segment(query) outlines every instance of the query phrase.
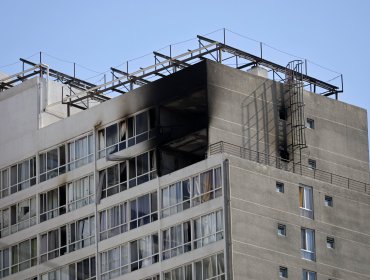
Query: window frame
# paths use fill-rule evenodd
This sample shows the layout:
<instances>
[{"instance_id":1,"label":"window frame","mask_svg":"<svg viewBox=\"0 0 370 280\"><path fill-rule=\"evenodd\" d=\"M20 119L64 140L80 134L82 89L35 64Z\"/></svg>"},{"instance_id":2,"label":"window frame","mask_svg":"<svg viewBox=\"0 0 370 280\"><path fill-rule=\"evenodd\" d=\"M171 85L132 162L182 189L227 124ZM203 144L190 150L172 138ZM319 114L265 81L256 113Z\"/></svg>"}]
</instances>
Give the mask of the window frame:
<instances>
[{"instance_id":1,"label":"window frame","mask_svg":"<svg viewBox=\"0 0 370 280\"><path fill-rule=\"evenodd\" d=\"M286 225L281 223L278 223L277 228L277 235L282 237L286 237L287 234Z\"/></svg>"},{"instance_id":2,"label":"window frame","mask_svg":"<svg viewBox=\"0 0 370 280\"><path fill-rule=\"evenodd\" d=\"M160 195L161 217L164 218L186 210L222 196L223 194L223 177L222 170L221 166L215 166L199 173L187 177L179 181L170 184L160 188ZM212 172L212 183L211 189L207 192L202 192L203 190L200 183L200 175L208 172ZM176 192L172 191L172 194L176 194L174 198L171 195L171 189L176 187ZM186 195L184 197L184 189L188 190ZM188 186L184 186L185 182L187 182Z\"/></svg>"},{"instance_id":3,"label":"window frame","mask_svg":"<svg viewBox=\"0 0 370 280\"><path fill-rule=\"evenodd\" d=\"M315 129L315 120L311 118L306 118L306 128L314 130L312 129Z\"/></svg>"},{"instance_id":4,"label":"window frame","mask_svg":"<svg viewBox=\"0 0 370 280\"><path fill-rule=\"evenodd\" d=\"M308 260L311 261L316 261L316 249L315 234L315 230L313 229L306 228L302 227L301 230L301 255L302 259ZM309 247L313 246L313 250L309 250L308 246ZM310 239L306 237L309 235L311 235ZM312 244L310 244L309 240L311 240Z\"/></svg>"},{"instance_id":5,"label":"window frame","mask_svg":"<svg viewBox=\"0 0 370 280\"><path fill-rule=\"evenodd\" d=\"M325 195L324 198L324 205L327 207L333 207L333 197L328 195Z\"/></svg>"},{"instance_id":6,"label":"window frame","mask_svg":"<svg viewBox=\"0 0 370 280\"><path fill-rule=\"evenodd\" d=\"M13 164L4 168L0 169L0 199L10 195L33 186L37 183L36 156L33 156ZM22 167L25 164L27 164L27 169L25 176L27 178L23 178L22 174L24 170Z\"/></svg>"},{"instance_id":7,"label":"window frame","mask_svg":"<svg viewBox=\"0 0 370 280\"><path fill-rule=\"evenodd\" d=\"M146 109L127 116L110 123L99 129L97 133L98 137L98 141L97 150L98 155L97 158L100 159L117 152L123 150L140 143L151 139L155 137L156 109L155 107L151 107ZM143 114L147 115L146 116L146 121L147 129L142 132L138 133L137 124L138 120L136 119ZM107 147L107 129L115 126L115 136L116 140L111 144ZM101 140L101 135L103 135L104 143ZM130 135L130 128L132 131L132 135ZM132 124L132 128L129 124L130 121ZM154 116L154 124L152 119ZM124 128L124 132L122 132L122 128Z\"/></svg>"},{"instance_id":8,"label":"window frame","mask_svg":"<svg viewBox=\"0 0 370 280\"><path fill-rule=\"evenodd\" d=\"M326 246L329 250L330 249L334 250L335 248L335 238L332 236L327 236L326 239Z\"/></svg>"},{"instance_id":9,"label":"window frame","mask_svg":"<svg viewBox=\"0 0 370 280\"><path fill-rule=\"evenodd\" d=\"M300 185L299 188L299 200L300 216L305 218L314 219L314 198L313 187L304 185Z\"/></svg>"},{"instance_id":10,"label":"window frame","mask_svg":"<svg viewBox=\"0 0 370 280\"><path fill-rule=\"evenodd\" d=\"M277 181L276 182L276 192L279 193L285 193L285 184L283 182Z\"/></svg>"},{"instance_id":11,"label":"window frame","mask_svg":"<svg viewBox=\"0 0 370 280\"><path fill-rule=\"evenodd\" d=\"M34 225L36 225L37 221L37 216L36 209L37 211L36 200L36 195L33 196L16 203L2 209L0 209L0 238L4 237L17 232L28 228ZM29 213L29 218L23 219L25 220L20 220L20 214L22 206L21 204L27 202L28 202L27 206L30 210L26 213ZM7 222L8 226L4 227L4 212L7 212L8 219ZM15 216L15 224L12 223L12 219L13 211Z\"/></svg>"},{"instance_id":12,"label":"window frame","mask_svg":"<svg viewBox=\"0 0 370 280\"><path fill-rule=\"evenodd\" d=\"M279 277L282 278L288 278L288 268L283 266L279 266Z\"/></svg>"}]
</instances>

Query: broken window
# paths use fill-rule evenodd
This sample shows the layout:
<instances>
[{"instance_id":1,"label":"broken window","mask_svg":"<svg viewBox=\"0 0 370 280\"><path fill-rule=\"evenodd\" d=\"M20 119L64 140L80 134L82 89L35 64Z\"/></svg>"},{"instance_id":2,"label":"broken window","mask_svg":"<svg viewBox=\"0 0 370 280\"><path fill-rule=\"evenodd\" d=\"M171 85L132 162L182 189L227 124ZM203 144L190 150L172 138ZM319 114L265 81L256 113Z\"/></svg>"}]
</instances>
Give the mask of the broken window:
<instances>
[{"instance_id":1,"label":"broken window","mask_svg":"<svg viewBox=\"0 0 370 280\"><path fill-rule=\"evenodd\" d=\"M30 198L25 200L6 208L0 210L0 238L8 235L30 227L36 224L36 197L34 196Z\"/></svg>"},{"instance_id":2,"label":"broken window","mask_svg":"<svg viewBox=\"0 0 370 280\"><path fill-rule=\"evenodd\" d=\"M154 132L155 126L155 109L151 109L140 113L123 120L121 120L102 129L98 130L98 158L102 158L108 155L122 150L139 143L150 139L155 136Z\"/></svg>"}]
</instances>

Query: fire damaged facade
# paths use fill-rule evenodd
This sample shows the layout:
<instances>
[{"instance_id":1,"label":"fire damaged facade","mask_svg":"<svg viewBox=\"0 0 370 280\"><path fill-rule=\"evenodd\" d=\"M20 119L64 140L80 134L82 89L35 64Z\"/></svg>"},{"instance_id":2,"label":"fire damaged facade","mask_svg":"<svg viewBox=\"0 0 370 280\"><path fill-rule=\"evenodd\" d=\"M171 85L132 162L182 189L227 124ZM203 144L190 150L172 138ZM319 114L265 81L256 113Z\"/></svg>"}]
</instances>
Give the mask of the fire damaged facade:
<instances>
[{"instance_id":1,"label":"fire damaged facade","mask_svg":"<svg viewBox=\"0 0 370 280\"><path fill-rule=\"evenodd\" d=\"M159 58L156 67L129 74L117 69L112 69L119 77L111 83L97 86L56 71L43 64L36 64L23 60L30 68L20 73L2 78L0 86L0 279L141 279L145 280L210 279L347 279L370 279L370 199L367 114L365 110L337 100L340 89L302 73L302 62L294 61L283 67L221 43L200 37L204 44L183 56L169 57L155 53ZM234 68L223 64L226 55L248 61ZM270 76L276 72L285 75L281 81ZM117 95L113 98L105 94L108 90ZM151 81L149 75L156 75L158 79ZM316 92L316 87L324 88L324 92ZM215 59L208 59L211 52Z\"/></svg>"}]
</instances>

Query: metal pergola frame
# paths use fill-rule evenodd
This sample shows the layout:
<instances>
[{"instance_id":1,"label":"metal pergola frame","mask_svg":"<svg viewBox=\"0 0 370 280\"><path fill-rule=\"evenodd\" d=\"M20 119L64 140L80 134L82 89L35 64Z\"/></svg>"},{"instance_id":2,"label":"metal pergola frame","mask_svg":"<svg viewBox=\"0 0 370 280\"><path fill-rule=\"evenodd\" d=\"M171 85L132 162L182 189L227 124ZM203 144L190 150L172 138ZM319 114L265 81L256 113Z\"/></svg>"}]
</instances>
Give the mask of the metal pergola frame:
<instances>
[{"instance_id":1,"label":"metal pergola frame","mask_svg":"<svg viewBox=\"0 0 370 280\"><path fill-rule=\"evenodd\" d=\"M150 83L156 80L172 74L182 69L190 66L202 60L207 59L226 64L231 59L235 59L234 68L241 70L252 66L262 66L272 71L274 81L276 76L280 81L284 81L287 67L270 61L262 57L262 44L260 57L225 44L225 33L223 43L201 36L197 36L199 47L172 57L171 45L170 48L170 55L166 55L158 52L153 52L155 64L145 67L133 72L129 73L128 68L128 61L126 64L126 71L112 67L111 66L112 80L99 85L94 84L77 78L60 72L52 69L41 63L41 53L39 65L24 59L20 59L23 64L23 72L17 74L7 78L0 80L0 91L7 89L21 82L30 77L38 75L43 76L48 69L48 75L66 85L70 88L70 93L62 96L62 102L68 106L68 112L71 107L76 107L80 109L88 109L88 99L99 102L103 102L112 98L108 96L114 92L123 94L136 88ZM338 100L338 93L343 92L343 76L340 74L341 84L341 88L308 75L306 70L305 74L300 73L301 80L304 86L309 86L316 94L317 88L323 91L319 94L326 96L334 96ZM32 66L32 71L24 70L24 64ZM79 90L76 94L72 89Z\"/></svg>"}]
</instances>

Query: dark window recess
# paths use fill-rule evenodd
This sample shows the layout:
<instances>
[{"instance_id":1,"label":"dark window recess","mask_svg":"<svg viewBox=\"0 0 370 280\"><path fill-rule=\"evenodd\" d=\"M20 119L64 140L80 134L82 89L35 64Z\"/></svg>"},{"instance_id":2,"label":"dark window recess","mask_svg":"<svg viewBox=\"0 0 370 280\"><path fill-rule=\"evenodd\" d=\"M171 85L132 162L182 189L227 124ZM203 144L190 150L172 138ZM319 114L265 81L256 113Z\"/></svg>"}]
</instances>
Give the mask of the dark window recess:
<instances>
[{"instance_id":1,"label":"dark window recess","mask_svg":"<svg viewBox=\"0 0 370 280\"><path fill-rule=\"evenodd\" d=\"M308 159L308 167L313 170L316 169L316 160L310 159Z\"/></svg>"},{"instance_id":2,"label":"dark window recess","mask_svg":"<svg viewBox=\"0 0 370 280\"><path fill-rule=\"evenodd\" d=\"M286 120L287 116L286 109L284 108L280 108L279 111L279 119L284 120Z\"/></svg>"},{"instance_id":3,"label":"dark window recess","mask_svg":"<svg viewBox=\"0 0 370 280\"><path fill-rule=\"evenodd\" d=\"M325 206L332 207L333 207L333 198L330 196L325 195L325 202L324 200Z\"/></svg>"},{"instance_id":4,"label":"dark window recess","mask_svg":"<svg viewBox=\"0 0 370 280\"><path fill-rule=\"evenodd\" d=\"M309 118L307 118L306 123L306 127L310 129L315 129L315 124L313 119Z\"/></svg>"},{"instance_id":5,"label":"dark window recess","mask_svg":"<svg viewBox=\"0 0 370 280\"><path fill-rule=\"evenodd\" d=\"M284 193L284 183L280 182L276 182L276 192L283 193Z\"/></svg>"},{"instance_id":6,"label":"dark window recess","mask_svg":"<svg viewBox=\"0 0 370 280\"><path fill-rule=\"evenodd\" d=\"M278 235L282 236L286 236L286 225L280 224L278 224Z\"/></svg>"},{"instance_id":7,"label":"dark window recess","mask_svg":"<svg viewBox=\"0 0 370 280\"><path fill-rule=\"evenodd\" d=\"M328 235L327 240L327 248L334 249L335 247L335 241L334 237L329 237Z\"/></svg>"},{"instance_id":8,"label":"dark window recess","mask_svg":"<svg viewBox=\"0 0 370 280\"><path fill-rule=\"evenodd\" d=\"M288 278L288 271L287 267L280 266L279 269L279 277L284 278Z\"/></svg>"}]
</instances>

